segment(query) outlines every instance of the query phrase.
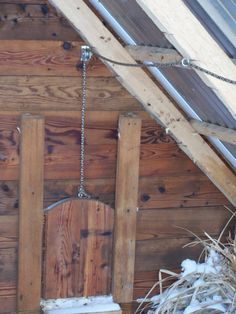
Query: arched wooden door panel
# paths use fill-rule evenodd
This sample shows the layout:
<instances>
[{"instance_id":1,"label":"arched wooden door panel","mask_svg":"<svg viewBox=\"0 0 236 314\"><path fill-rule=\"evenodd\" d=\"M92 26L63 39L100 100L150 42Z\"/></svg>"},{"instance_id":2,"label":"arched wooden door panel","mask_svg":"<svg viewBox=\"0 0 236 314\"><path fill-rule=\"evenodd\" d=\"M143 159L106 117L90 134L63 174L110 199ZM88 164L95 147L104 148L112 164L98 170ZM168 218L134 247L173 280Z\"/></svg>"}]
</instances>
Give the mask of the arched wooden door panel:
<instances>
[{"instance_id":1,"label":"arched wooden door panel","mask_svg":"<svg viewBox=\"0 0 236 314\"><path fill-rule=\"evenodd\" d=\"M59 202L51 206L45 211L44 244L43 279L42 295L44 299L59 298L64 298L85 296L106 295L111 293L112 252L114 214L114 210L108 206L98 201L92 200L82 200L74 198L70 198Z\"/></svg>"}]
</instances>

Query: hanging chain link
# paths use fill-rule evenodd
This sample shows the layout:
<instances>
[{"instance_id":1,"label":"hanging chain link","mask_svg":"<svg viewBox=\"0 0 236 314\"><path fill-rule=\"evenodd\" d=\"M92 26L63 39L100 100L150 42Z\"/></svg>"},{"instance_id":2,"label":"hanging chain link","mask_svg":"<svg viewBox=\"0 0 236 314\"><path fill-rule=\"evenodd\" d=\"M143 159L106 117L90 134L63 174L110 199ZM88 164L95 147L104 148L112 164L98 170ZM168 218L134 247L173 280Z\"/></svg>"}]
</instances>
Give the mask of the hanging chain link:
<instances>
[{"instance_id":1,"label":"hanging chain link","mask_svg":"<svg viewBox=\"0 0 236 314\"><path fill-rule=\"evenodd\" d=\"M111 59L101 55L94 51L93 50L93 54L99 58L114 64L122 66L131 67L151 68L152 67L160 69L165 68L171 68L178 67L188 69L192 68L196 70L204 73L224 82L236 85L236 80L230 79L201 67L193 63L192 61L197 61L192 59L184 58L180 60L181 61L166 63L147 62L141 63L127 63Z\"/></svg>"},{"instance_id":2,"label":"hanging chain link","mask_svg":"<svg viewBox=\"0 0 236 314\"><path fill-rule=\"evenodd\" d=\"M190 62L189 63L189 67L190 67L197 70L198 71L202 72L215 78L224 82L231 84L236 85L236 80L233 80L220 75L213 72L209 70L203 68Z\"/></svg>"},{"instance_id":3,"label":"hanging chain link","mask_svg":"<svg viewBox=\"0 0 236 314\"><path fill-rule=\"evenodd\" d=\"M87 61L85 57L84 59L82 59L82 102L81 115L81 139L80 160L80 184L78 190L78 198L83 199L89 199L92 197L85 191L84 184L84 172L85 152L85 120L87 96L86 94L87 80Z\"/></svg>"}]
</instances>

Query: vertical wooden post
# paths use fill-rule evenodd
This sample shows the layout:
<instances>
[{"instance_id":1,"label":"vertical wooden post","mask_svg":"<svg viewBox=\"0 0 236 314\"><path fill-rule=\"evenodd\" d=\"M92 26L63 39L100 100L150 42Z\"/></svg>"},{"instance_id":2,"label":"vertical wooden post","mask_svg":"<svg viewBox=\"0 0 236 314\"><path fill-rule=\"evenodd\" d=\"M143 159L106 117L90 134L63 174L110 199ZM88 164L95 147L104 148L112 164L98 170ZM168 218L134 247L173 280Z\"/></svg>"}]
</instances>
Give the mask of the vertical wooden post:
<instances>
[{"instance_id":1,"label":"vertical wooden post","mask_svg":"<svg viewBox=\"0 0 236 314\"><path fill-rule=\"evenodd\" d=\"M115 216L114 237L114 255L113 274L113 289L112 289L114 301L121 303L127 303L133 301L133 288L134 274L135 252L136 222L138 199L139 164L140 150L141 119L134 116L121 116L119 120L119 135L117 161L116 186Z\"/></svg>"},{"instance_id":2,"label":"vertical wooden post","mask_svg":"<svg viewBox=\"0 0 236 314\"><path fill-rule=\"evenodd\" d=\"M44 148L44 119L42 116L27 114L23 114L21 121L20 170L20 183L19 192L20 202L19 225L19 236L18 277L17 306L18 312L26 312L39 313L40 309L41 285L41 267L42 245L43 208L43 182Z\"/></svg>"}]
</instances>

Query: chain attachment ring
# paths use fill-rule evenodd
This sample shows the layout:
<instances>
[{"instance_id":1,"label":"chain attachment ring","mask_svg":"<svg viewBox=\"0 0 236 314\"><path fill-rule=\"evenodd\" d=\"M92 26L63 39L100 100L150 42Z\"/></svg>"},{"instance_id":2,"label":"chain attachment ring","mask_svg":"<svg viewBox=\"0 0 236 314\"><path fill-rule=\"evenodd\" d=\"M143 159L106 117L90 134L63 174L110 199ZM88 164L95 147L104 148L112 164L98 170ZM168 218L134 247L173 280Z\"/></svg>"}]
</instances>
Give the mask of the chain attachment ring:
<instances>
[{"instance_id":1,"label":"chain attachment ring","mask_svg":"<svg viewBox=\"0 0 236 314\"><path fill-rule=\"evenodd\" d=\"M190 65L190 59L186 58L183 58L181 61L181 66L184 67L189 67Z\"/></svg>"}]
</instances>

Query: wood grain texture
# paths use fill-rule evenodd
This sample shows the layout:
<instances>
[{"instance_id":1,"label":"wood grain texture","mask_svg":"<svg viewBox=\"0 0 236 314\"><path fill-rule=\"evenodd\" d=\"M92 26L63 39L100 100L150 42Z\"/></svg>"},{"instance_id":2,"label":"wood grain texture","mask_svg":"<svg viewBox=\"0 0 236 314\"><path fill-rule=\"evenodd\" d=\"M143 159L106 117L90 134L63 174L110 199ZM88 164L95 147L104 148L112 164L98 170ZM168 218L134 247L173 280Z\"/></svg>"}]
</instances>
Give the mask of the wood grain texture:
<instances>
[{"instance_id":1,"label":"wood grain texture","mask_svg":"<svg viewBox=\"0 0 236 314\"><path fill-rule=\"evenodd\" d=\"M16 296L14 295L10 295L8 296L0 296L1 311L3 311L0 313L7 314L13 314L17 313L16 310Z\"/></svg>"},{"instance_id":2,"label":"wood grain texture","mask_svg":"<svg viewBox=\"0 0 236 314\"><path fill-rule=\"evenodd\" d=\"M6 286L9 284L16 284L17 276L16 266L17 266L17 242L5 243L5 248L4 246L4 242L0 242L1 244L0 249L1 247L0 262L1 260L0 275L0 286ZM0 289L3 290L3 288Z\"/></svg>"},{"instance_id":3,"label":"wood grain texture","mask_svg":"<svg viewBox=\"0 0 236 314\"><path fill-rule=\"evenodd\" d=\"M18 215L1 215L0 218L0 242L13 242L17 241L18 237Z\"/></svg>"},{"instance_id":4,"label":"wood grain texture","mask_svg":"<svg viewBox=\"0 0 236 314\"><path fill-rule=\"evenodd\" d=\"M143 271L135 272L134 281L134 292L133 299L135 300L139 298L143 298L149 291L151 287L159 281L159 270L154 270L156 271ZM153 296L159 293L159 289L158 285L157 285L150 294L149 297ZM165 285L167 285L174 282L170 280L165 282ZM172 271L179 273L181 269L172 269ZM163 272L162 278L166 278L167 277Z\"/></svg>"},{"instance_id":5,"label":"wood grain texture","mask_svg":"<svg viewBox=\"0 0 236 314\"><path fill-rule=\"evenodd\" d=\"M179 238L163 239L155 239L141 240L136 242L135 270L136 271L153 271L157 270L161 268L176 269L184 259L188 258L197 260L203 248L202 246L183 248L183 246L195 240L195 237L183 238Z\"/></svg>"},{"instance_id":6,"label":"wood grain texture","mask_svg":"<svg viewBox=\"0 0 236 314\"><path fill-rule=\"evenodd\" d=\"M43 280L43 298L59 298L101 295L105 295L111 293L111 262L113 230L113 220L114 214L113 209L98 201L90 200L70 199L57 203L45 212L46 223L45 224L45 258Z\"/></svg>"},{"instance_id":7,"label":"wood grain texture","mask_svg":"<svg viewBox=\"0 0 236 314\"><path fill-rule=\"evenodd\" d=\"M179 150L175 144L174 145L158 144L159 151L153 145L145 144L141 146L140 172L140 176L147 176L149 177L175 175L182 172L182 175L188 175L199 174L202 172L192 162L189 158L185 156ZM45 164L45 179L61 180L62 179L79 179L79 157L80 147L79 143L68 145L56 145L54 142L53 145L46 145ZM117 149L116 145L108 144L101 144L99 145L92 145L86 146L86 159L85 163L86 167L86 174L89 179L108 178L115 178L116 162L116 157ZM2 160L0 160L1 180L17 180L19 175L19 156L18 151L14 148L10 147L9 149L2 152Z\"/></svg>"},{"instance_id":8,"label":"wood grain texture","mask_svg":"<svg viewBox=\"0 0 236 314\"><path fill-rule=\"evenodd\" d=\"M0 3L13 4L13 3L18 4L44 4L48 2L48 0L0 0Z\"/></svg>"},{"instance_id":9,"label":"wood grain texture","mask_svg":"<svg viewBox=\"0 0 236 314\"><path fill-rule=\"evenodd\" d=\"M47 41L45 40L58 41L80 41L78 34L71 28L67 21L63 18L39 18L35 17L31 18L26 18L19 16L12 17L7 20L0 21L0 40L40 40Z\"/></svg>"},{"instance_id":10,"label":"wood grain texture","mask_svg":"<svg viewBox=\"0 0 236 314\"><path fill-rule=\"evenodd\" d=\"M143 70L136 67L127 68L104 61L105 64L116 73L117 77L123 86L142 103L143 107L158 121L165 125L175 138L179 146L198 166L224 194L232 204L236 204L236 179L235 175L201 136L194 134L193 129L182 113L176 107L171 101L146 74ZM67 18L82 37L89 43L94 46L97 52L101 55L105 55L109 58L114 59L121 59L126 62L133 63L133 58L127 53L125 49L115 37L102 23L99 19L83 1L76 3L72 0L50 0L50 2Z\"/></svg>"},{"instance_id":11,"label":"wood grain texture","mask_svg":"<svg viewBox=\"0 0 236 314\"><path fill-rule=\"evenodd\" d=\"M29 114L22 115L21 126L21 142L20 149L21 159L20 164L21 168L20 175L19 192L20 200L19 223L19 232L18 279L17 302L17 311L34 311L36 312L40 310L41 286L42 239L43 223L43 198L44 148L44 118L41 116L33 116Z\"/></svg>"},{"instance_id":12,"label":"wood grain texture","mask_svg":"<svg viewBox=\"0 0 236 314\"><path fill-rule=\"evenodd\" d=\"M204 207L224 205L230 206L228 201L223 194L219 192L215 186L204 175L192 175L186 176L179 174L179 175L167 177L140 177L139 190L139 203L138 205L140 209L175 208L185 208L194 207L197 211L197 207ZM79 180L67 180L46 180L44 188L44 207L48 206L60 199L76 195ZM0 215L14 215L18 213L19 202L17 181L0 181ZM115 195L115 178L110 178L102 179L90 179L86 180L86 189L92 194L94 198L114 207Z\"/></svg>"},{"instance_id":13,"label":"wood grain texture","mask_svg":"<svg viewBox=\"0 0 236 314\"><path fill-rule=\"evenodd\" d=\"M230 203L227 199L210 181L207 177L200 173L199 174L195 173L186 176L181 173L176 174L156 177L142 177L140 181L139 206L141 209L156 208L169 208L205 206L220 205L229 205Z\"/></svg>"},{"instance_id":14,"label":"wood grain texture","mask_svg":"<svg viewBox=\"0 0 236 314\"><path fill-rule=\"evenodd\" d=\"M213 206L214 207L206 207L180 208L161 209L139 210L137 217L137 226L136 239L137 241L152 240L157 240L162 238L167 241L170 241L167 239L190 237L192 232L200 237L204 237L204 231L214 236L218 236L232 215L226 208Z\"/></svg>"},{"instance_id":15,"label":"wood grain texture","mask_svg":"<svg viewBox=\"0 0 236 314\"><path fill-rule=\"evenodd\" d=\"M114 245L113 282L112 294L115 302L122 303L127 303L132 301L133 295L133 291L135 248L136 226L138 199L139 169L140 149L141 119L136 117L121 116L119 120L119 134L117 158L116 184L115 201L115 222Z\"/></svg>"},{"instance_id":16,"label":"wood grain texture","mask_svg":"<svg viewBox=\"0 0 236 314\"><path fill-rule=\"evenodd\" d=\"M29 1L23 5L22 6L23 2L17 1L20 3L14 3L14 1L0 1L0 7L1 11L0 14L1 20L6 21L10 21L14 19L12 18L17 18L22 19L26 18L30 19L35 18L44 18L45 20L49 18L56 17L57 13L55 9L45 1L45 5L41 5L39 0L37 4L30 1Z\"/></svg>"},{"instance_id":17,"label":"wood grain texture","mask_svg":"<svg viewBox=\"0 0 236 314\"><path fill-rule=\"evenodd\" d=\"M77 77L37 77L13 76L1 77L0 75L0 106L1 110L14 111L34 111L38 112L43 110L72 111L80 111L82 99L81 96L81 87L82 85L81 78ZM87 110L106 111L127 111L137 111L141 110L141 107L137 101L119 84L115 78L109 77L100 77L94 78L92 77L87 80Z\"/></svg>"},{"instance_id":18,"label":"wood grain texture","mask_svg":"<svg viewBox=\"0 0 236 314\"><path fill-rule=\"evenodd\" d=\"M200 121L192 119L191 121L190 119L191 124L196 131L196 132L205 136L211 136L217 138L222 141L227 143L236 144L236 132L235 130L230 128L226 128L221 126L210 123Z\"/></svg>"},{"instance_id":19,"label":"wood grain texture","mask_svg":"<svg viewBox=\"0 0 236 314\"><path fill-rule=\"evenodd\" d=\"M80 64L80 48L83 42L75 42L65 43L61 41L37 41L32 40L28 41L14 40L1 40L0 53L0 75L3 76L13 75L15 76L20 75L53 76L81 76L82 72ZM93 57L88 66L88 76L113 76L109 70L95 57Z\"/></svg>"},{"instance_id":20,"label":"wood grain texture","mask_svg":"<svg viewBox=\"0 0 236 314\"><path fill-rule=\"evenodd\" d=\"M75 41L81 41L78 35L63 17L59 17L54 9L45 1L43 1L33 4L34 1L27 2L17 1L20 3L14 3L14 1L0 1L0 40L7 40L11 39L16 40L52 40Z\"/></svg>"},{"instance_id":21,"label":"wood grain texture","mask_svg":"<svg viewBox=\"0 0 236 314\"><path fill-rule=\"evenodd\" d=\"M0 181L0 215L8 215L6 216L13 215L17 215L18 213L19 203L18 186L18 182L16 181Z\"/></svg>"},{"instance_id":22,"label":"wood grain texture","mask_svg":"<svg viewBox=\"0 0 236 314\"><path fill-rule=\"evenodd\" d=\"M16 295L17 273L17 242L11 242L10 244L5 242L5 247L3 247L4 242L0 242L0 313L11 313L16 311Z\"/></svg>"},{"instance_id":23,"label":"wood grain texture","mask_svg":"<svg viewBox=\"0 0 236 314\"><path fill-rule=\"evenodd\" d=\"M57 111L42 112L46 117L45 125L46 139L46 145L54 145L62 146L79 144L81 116L79 111ZM88 111L86 118L86 132L87 136L86 141L87 145L111 144L116 145L118 137L118 132L117 130L119 111ZM20 131L19 118L20 112L14 112L2 111L0 118L0 142L2 155L0 159L4 159L4 155L3 152L13 148L17 150L19 143L19 129ZM155 123L155 121L148 119L144 112L140 112L134 111L143 121L141 137L141 144L162 144L166 143L174 144L169 147L176 147L175 154L179 156L180 152L171 137L165 133L164 129Z\"/></svg>"},{"instance_id":24,"label":"wood grain texture","mask_svg":"<svg viewBox=\"0 0 236 314\"><path fill-rule=\"evenodd\" d=\"M137 0L138 4L158 28L163 31L165 36L168 40L183 56L197 61L198 66L206 68L215 73L219 73L224 77L228 77L235 81L236 77L234 65L228 56L211 35L201 22L189 9L182 1L178 0L157 1L147 0ZM235 105L236 91L229 86L231 85L214 78L206 73L197 71L198 74L205 83L213 89L215 93L222 101L224 105L235 119L236 115ZM204 49L199 49L199 47L204 47L208 47L207 51ZM174 9L178 7L178 11Z\"/></svg>"},{"instance_id":25,"label":"wood grain texture","mask_svg":"<svg viewBox=\"0 0 236 314\"><path fill-rule=\"evenodd\" d=\"M128 45L127 47L126 45L126 49L132 57L136 60L144 62L147 61L157 63L173 63L180 62L182 58L182 56L174 49L163 48L157 47L132 45Z\"/></svg>"}]
</instances>

